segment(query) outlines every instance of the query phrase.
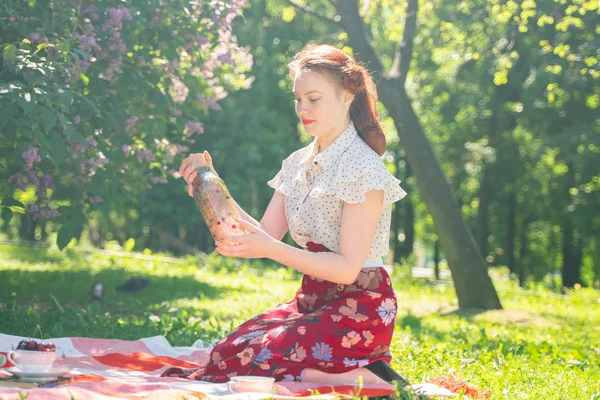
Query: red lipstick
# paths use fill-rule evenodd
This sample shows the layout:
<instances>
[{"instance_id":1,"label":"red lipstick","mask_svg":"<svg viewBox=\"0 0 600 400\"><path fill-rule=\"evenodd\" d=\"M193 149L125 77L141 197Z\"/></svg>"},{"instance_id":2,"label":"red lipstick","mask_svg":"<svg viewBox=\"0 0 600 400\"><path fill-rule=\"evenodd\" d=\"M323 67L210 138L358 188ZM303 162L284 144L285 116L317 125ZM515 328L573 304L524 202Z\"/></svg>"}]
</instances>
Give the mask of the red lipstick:
<instances>
[{"instance_id":1,"label":"red lipstick","mask_svg":"<svg viewBox=\"0 0 600 400\"><path fill-rule=\"evenodd\" d=\"M304 125L308 125L313 123L314 122L316 121L314 120L302 119L302 122Z\"/></svg>"}]
</instances>

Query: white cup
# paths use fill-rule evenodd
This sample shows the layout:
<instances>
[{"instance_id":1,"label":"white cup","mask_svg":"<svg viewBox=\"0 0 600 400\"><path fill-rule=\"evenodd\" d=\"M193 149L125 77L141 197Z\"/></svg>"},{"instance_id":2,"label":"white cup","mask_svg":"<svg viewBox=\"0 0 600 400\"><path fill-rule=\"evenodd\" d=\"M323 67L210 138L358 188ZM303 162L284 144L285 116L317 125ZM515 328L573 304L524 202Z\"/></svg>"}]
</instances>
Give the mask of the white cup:
<instances>
[{"instance_id":1,"label":"white cup","mask_svg":"<svg viewBox=\"0 0 600 400\"><path fill-rule=\"evenodd\" d=\"M46 352L22 350L17 350L8 352L8 359L23 372L30 373L41 373L45 372L51 368L56 357L56 352Z\"/></svg>"},{"instance_id":2,"label":"white cup","mask_svg":"<svg viewBox=\"0 0 600 400\"><path fill-rule=\"evenodd\" d=\"M230 392L235 393L252 392L269 393L273 393L275 378L270 377L250 376L236 376L232 377L228 383L228 388Z\"/></svg>"}]
</instances>

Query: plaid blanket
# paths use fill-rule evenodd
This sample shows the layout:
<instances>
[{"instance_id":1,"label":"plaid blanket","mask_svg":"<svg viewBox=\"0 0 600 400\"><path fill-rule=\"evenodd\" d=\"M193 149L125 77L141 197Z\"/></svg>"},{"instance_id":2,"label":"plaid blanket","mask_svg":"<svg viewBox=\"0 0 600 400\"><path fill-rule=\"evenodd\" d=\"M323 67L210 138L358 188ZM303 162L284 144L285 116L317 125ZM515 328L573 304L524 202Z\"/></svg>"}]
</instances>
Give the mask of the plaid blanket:
<instances>
[{"instance_id":1,"label":"plaid blanket","mask_svg":"<svg viewBox=\"0 0 600 400\"><path fill-rule=\"evenodd\" d=\"M393 394L395 390L392 385L367 385L359 386L342 384L329 386L307 382L278 382L275 386L276 394L234 394L229 392L226 384L211 383L175 378L164 378L160 376L163 371L172 367L195 368L204 364L208 359L210 348L200 341L189 347L173 347L162 335L132 341L73 337L50 339L57 345L57 358L54 365L70 367L72 379L52 388L25 388L21 382L10 375L5 369L11 366L9 361L0 366L0 399L16 400L27 394L27 400L82 399L100 400L111 399L187 399L210 398L226 399L233 398L258 399L267 398L316 398L365 397L385 396ZM0 360L6 359L2 355L15 348L23 337L0 334ZM415 391L428 395L457 396L451 392L431 384L414 386Z\"/></svg>"}]
</instances>

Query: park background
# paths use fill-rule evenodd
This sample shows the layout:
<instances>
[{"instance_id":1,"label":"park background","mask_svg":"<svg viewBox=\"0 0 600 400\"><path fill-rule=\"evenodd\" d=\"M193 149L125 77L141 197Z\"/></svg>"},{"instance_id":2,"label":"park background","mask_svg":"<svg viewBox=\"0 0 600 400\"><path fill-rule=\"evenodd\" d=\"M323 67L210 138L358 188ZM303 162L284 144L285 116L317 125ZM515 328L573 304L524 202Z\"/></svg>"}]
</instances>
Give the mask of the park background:
<instances>
[{"instance_id":1,"label":"park background","mask_svg":"<svg viewBox=\"0 0 600 400\"><path fill-rule=\"evenodd\" d=\"M472 382L491 389L494 398L600 398L600 338L594 327L600 323L600 159L598 2L581 0L463 1L322 0L309 2L280 0L183 1L4 1L0 6L0 233L0 332L28 336L39 322L47 335L115 337L130 339L162 333L175 345L221 337L240 321L293 296L300 275L267 260L227 260L213 252L213 240L176 170L188 153L210 150L216 168L240 206L259 219L273 192L265 183L277 173L285 156L310 142L295 114L287 63L307 42L337 45L364 63L374 76L380 95L379 110L389 145L383 159L409 195L394 205L389 257L399 301L398 330L393 344L394 366L412 380L421 381L454 369ZM152 285L134 293L115 290L130 277L146 277ZM89 290L95 280L105 284L104 298L93 302Z\"/></svg>"}]
</instances>

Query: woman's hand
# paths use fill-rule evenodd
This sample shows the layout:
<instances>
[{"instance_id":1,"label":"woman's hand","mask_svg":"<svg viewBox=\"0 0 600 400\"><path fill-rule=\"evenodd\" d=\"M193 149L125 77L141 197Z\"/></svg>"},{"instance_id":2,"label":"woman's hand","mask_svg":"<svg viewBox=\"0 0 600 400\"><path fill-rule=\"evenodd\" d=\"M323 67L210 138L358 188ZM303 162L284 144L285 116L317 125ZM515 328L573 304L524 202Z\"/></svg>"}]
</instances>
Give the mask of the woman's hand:
<instances>
[{"instance_id":1,"label":"woman's hand","mask_svg":"<svg viewBox=\"0 0 600 400\"><path fill-rule=\"evenodd\" d=\"M235 236L225 236L226 243L217 241L215 251L224 256L244 258L268 258L274 245L277 243L277 240L268 235L265 231L246 221L240 220L240 226L250 233L245 235Z\"/></svg>"},{"instance_id":2,"label":"woman's hand","mask_svg":"<svg viewBox=\"0 0 600 400\"><path fill-rule=\"evenodd\" d=\"M208 166L215 175L219 176L215 170L212 162L212 158L207 150L202 153L196 153L191 155L184 160L179 169L179 173L184 179L188 185L188 194L193 197L193 188L192 184L197 175L196 168Z\"/></svg>"}]
</instances>

